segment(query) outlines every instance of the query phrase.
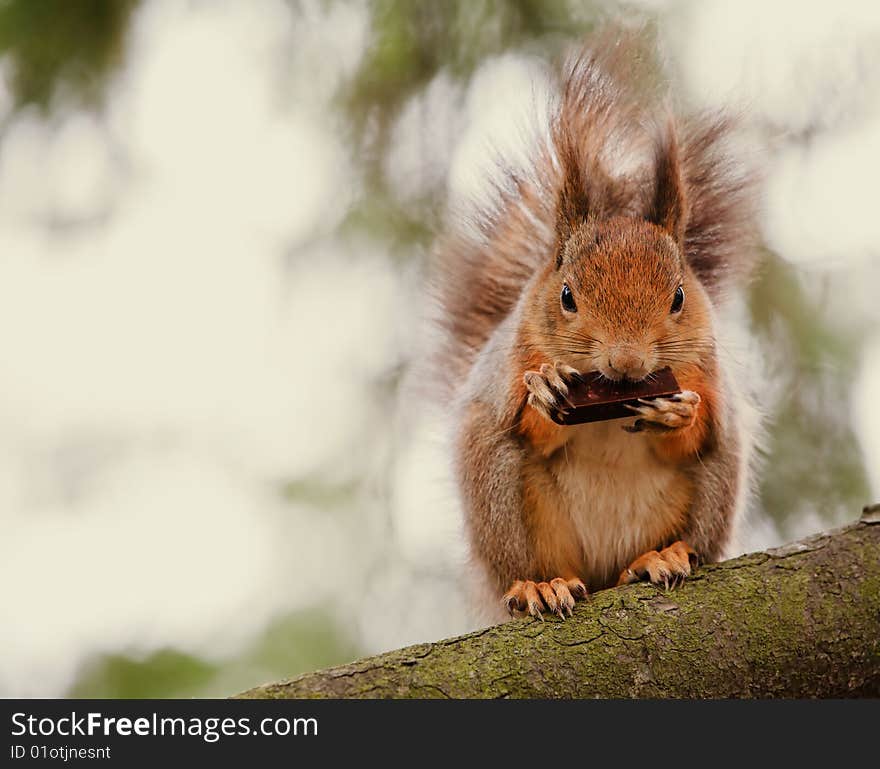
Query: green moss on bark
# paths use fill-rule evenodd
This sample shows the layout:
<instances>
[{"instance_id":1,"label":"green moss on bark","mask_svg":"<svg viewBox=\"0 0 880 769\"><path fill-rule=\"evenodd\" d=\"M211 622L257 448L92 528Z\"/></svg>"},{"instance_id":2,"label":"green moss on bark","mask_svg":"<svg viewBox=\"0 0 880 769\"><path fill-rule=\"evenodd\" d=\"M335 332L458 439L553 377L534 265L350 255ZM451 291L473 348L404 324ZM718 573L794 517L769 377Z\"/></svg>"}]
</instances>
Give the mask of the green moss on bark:
<instances>
[{"instance_id":1,"label":"green moss on bark","mask_svg":"<svg viewBox=\"0 0 880 769\"><path fill-rule=\"evenodd\" d=\"M517 620L452 639L409 647L312 674L252 689L238 696L251 698L376 697L402 698L463 697L501 698L512 697L835 697L880 695L880 526L863 522L778 549L702 568L682 588L669 592L644 584L600 592L578 606L573 617L564 622L553 617L542 623L531 619Z\"/></svg>"}]
</instances>

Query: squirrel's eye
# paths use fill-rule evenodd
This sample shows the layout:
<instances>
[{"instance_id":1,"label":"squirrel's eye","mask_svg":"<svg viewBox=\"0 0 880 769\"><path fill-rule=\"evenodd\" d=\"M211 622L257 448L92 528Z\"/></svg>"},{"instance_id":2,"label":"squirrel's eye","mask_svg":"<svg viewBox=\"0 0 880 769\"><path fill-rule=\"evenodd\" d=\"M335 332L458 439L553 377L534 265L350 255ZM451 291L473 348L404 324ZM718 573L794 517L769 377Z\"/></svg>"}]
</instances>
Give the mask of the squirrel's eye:
<instances>
[{"instance_id":1,"label":"squirrel's eye","mask_svg":"<svg viewBox=\"0 0 880 769\"><path fill-rule=\"evenodd\" d=\"M682 308L685 296L684 294L683 287L679 286L676 290L672 304L671 309L671 313L674 314L680 312Z\"/></svg>"},{"instance_id":2,"label":"squirrel's eye","mask_svg":"<svg viewBox=\"0 0 880 769\"><path fill-rule=\"evenodd\" d=\"M571 291L567 284L563 284L561 295L561 303L563 308L566 312L573 313L577 312L577 308Z\"/></svg>"}]
</instances>

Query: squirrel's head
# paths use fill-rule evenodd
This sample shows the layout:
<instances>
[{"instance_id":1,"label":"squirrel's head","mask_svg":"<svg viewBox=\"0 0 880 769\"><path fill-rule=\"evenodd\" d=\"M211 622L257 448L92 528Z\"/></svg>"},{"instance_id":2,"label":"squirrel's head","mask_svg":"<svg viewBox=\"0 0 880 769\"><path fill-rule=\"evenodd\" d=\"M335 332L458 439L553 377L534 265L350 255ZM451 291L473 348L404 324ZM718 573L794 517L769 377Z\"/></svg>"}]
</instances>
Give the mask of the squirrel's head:
<instances>
[{"instance_id":1,"label":"squirrel's head","mask_svg":"<svg viewBox=\"0 0 880 769\"><path fill-rule=\"evenodd\" d=\"M709 299L684 257L684 238L687 222L687 207L674 136L671 129L657 149L655 183L651 201L642 216L620 215L603 218L594 213L598 207L580 173L567 174L559 194L555 264L545 272L537 299L546 309L540 334L546 353L583 371L596 369L610 379L639 380L667 365L675 369L700 360L711 338Z\"/></svg>"},{"instance_id":2,"label":"squirrel's head","mask_svg":"<svg viewBox=\"0 0 880 769\"><path fill-rule=\"evenodd\" d=\"M567 362L580 370L595 369L614 381L623 378L638 380L667 365L675 368L699 360L708 323L708 300L702 287L689 268L674 237L661 227L645 220L627 217L616 217L602 222L584 224L576 228L563 247L558 265L541 300L549 305L546 336L554 350L553 358Z\"/></svg>"}]
</instances>

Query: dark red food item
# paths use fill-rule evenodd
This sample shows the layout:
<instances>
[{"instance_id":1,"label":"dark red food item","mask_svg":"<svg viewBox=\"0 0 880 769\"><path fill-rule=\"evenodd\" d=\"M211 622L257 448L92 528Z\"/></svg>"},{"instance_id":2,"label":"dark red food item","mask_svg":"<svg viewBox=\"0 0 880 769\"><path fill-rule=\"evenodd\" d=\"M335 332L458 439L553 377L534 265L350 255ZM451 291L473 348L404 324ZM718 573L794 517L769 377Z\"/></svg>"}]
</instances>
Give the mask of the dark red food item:
<instances>
[{"instance_id":1,"label":"dark red food item","mask_svg":"<svg viewBox=\"0 0 880 769\"><path fill-rule=\"evenodd\" d=\"M623 380L616 382L609 380L596 371L581 374L581 381L570 384L568 398L572 406L565 406L563 410L554 415L554 421L562 425L573 425L635 416L626 404L637 405L640 398L648 399L671 396L680 393L680 388L669 367L653 372L644 380L636 382Z\"/></svg>"}]
</instances>

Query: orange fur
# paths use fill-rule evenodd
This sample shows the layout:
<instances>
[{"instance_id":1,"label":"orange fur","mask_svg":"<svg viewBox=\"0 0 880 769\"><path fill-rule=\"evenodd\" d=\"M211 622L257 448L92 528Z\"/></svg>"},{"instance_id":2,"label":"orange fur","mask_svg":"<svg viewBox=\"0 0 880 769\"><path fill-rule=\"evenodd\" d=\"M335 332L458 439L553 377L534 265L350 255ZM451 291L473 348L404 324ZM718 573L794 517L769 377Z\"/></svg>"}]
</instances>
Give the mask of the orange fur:
<instances>
[{"instance_id":1,"label":"orange fur","mask_svg":"<svg viewBox=\"0 0 880 769\"><path fill-rule=\"evenodd\" d=\"M661 553L662 557L676 569L679 573L683 573L689 575L693 566L696 566L698 559L698 554L684 541L678 540L666 548Z\"/></svg>"},{"instance_id":2,"label":"orange fur","mask_svg":"<svg viewBox=\"0 0 880 769\"><path fill-rule=\"evenodd\" d=\"M511 614L515 611L526 612L543 621L542 610L546 609L565 619L566 613L571 617L576 600L587 597L587 589L578 577L564 578L555 578L549 581L537 582L533 580L515 580L503 597L503 602Z\"/></svg>"},{"instance_id":3,"label":"orange fur","mask_svg":"<svg viewBox=\"0 0 880 769\"><path fill-rule=\"evenodd\" d=\"M706 444L711 432L719 398L718 387L703 370L693 364L674 373L681 389L696 392L701 398L694 423L688 427L654 436L654 451L661 457L671 462L678 462L697 457Z\"/></svg>"},{"instance_id":4,"label":"orange fur","mask_svg":"<svg viewBox=\"0 0 880 769\"><path fill-rule=\"evenodd\" d=\"M663 584L667 587L690 575L698 559L697 553L686 542L679 540L659 552L653 550L646 552L634 560L621 574L618 581L618 585L635 582L646 577L655 584Z\"/></svg>"},{"instance_id":5,"label":"orange fur","mask_svg":"<svg viewBox=\"0 0 880 769\"><path fill-rule=\"evenodd\" d=\"M551 453L561 442L564 428L549 421L533 409L525 405L518 425L519 432L530 441L533 446L544 455ZM524 386L522 399L524 404L527 397Z\"/></svg>"},{"instance_id":6,"label":"orange fur","mask_svg":"<svg viewBox=\"0 0 880 769\"><path fill-rule=\"evenodd\" d=\"M557 504L553 486L555 482L545 466L539 463L530 463L523 468L523 500L526 522L533 544L533 556L537 571L536 576L548 579L562 576L568 578L579 574L585 558L571 518L567 511Z\"/></svg>"},{"instance_id":7,"label":"orange fur","mask_svg":"<svg viewBox=\"0 0 880 769\"><path fill-rule=\"evenodd\" d=\"M543 455L547 456L557 449L565 440L565 428L548 420L527 404L528 391L523 381L523 376L526 371L539 370L542 364L550 362L547 358L536 352L532 352L523 356L521 368L517 368L514 375L513 390L515 402L521 404L521 411L517 427L518 432L530 441L533 446ZM521 344L521 349L531 349L528 344Z\"/></svg>"}]
</instances>

